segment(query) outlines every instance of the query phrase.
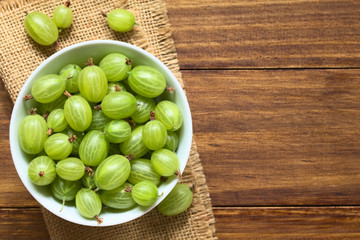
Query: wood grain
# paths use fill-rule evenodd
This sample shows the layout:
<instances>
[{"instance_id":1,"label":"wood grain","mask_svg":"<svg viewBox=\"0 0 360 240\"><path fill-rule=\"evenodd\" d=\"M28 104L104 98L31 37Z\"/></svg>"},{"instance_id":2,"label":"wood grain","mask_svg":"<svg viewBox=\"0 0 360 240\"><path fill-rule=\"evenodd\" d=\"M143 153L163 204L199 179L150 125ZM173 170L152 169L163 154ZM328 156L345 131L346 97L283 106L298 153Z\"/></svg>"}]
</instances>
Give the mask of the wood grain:
<instances>
[{"instance_id":1,"label":"wood grain","mask_svg":"<svg viewBox=\"0 0 360 240\"><path fill-rule=\"evenodd\" d=\"M0 208L0 217L1 221L0 228L0 239L10 239L23 240L34 239L41 240L50 239L40 208Z\"/></svg>"},{"instance_id":2,"label":"wood grain","mask_svg":"<svg viewBox=\"0 0 360 240\"><path fill-rule=\"evenodd\" d=\"M226 71L210 70L212 71L182 71L192 112L195 136L214 206L247 206L298 205L360 205L360 161L360 70L344 70Z\"/></svg>"},{"instance_id":3,"label":"wood grain","mask_svg":"<svg viewBox=\"0 0 360 240\"><path fill-rule=\"evenodd\" d=\"M215 208L214 213L216 217L217 231L217 236L221 239L314 239L360 239L360 211L359 207L334 207L310 208L306 207L284 208L271 208Z\"/></svg>"},{"instance_id":4,"label":"wood grain","mask_svg":"<svg viewBox=\"0 0 360 240\"><path fill-rule=\"evenodd\" d=\"M0 207L21 207L38 206L38 204L32 197L26 189L22 183L15 169L12 159L10 151L9 138L9 127L11 114L13 106L8 93L7 92L3 83L1 81L0 86L0 149L1 175L2 179L0 182Z\"/></svg>"},{"instance_id":5,"label":"wood grain","mask_svg":"<svg viewBox=\"0 0 360 240\"><path fill-rule=\"evenodd\" d=\"M360 11L360 2L356 0L343 1L333 0L274 1L250 0L217 0L197 1L189 0L173 1L167 0L168 13L180 63L181 69L238 68L323 68L360 67Z\"/></svg>"},{"instance_id":6,"label":"wood grain","mask_svg":"<svg viewBox=\"0 0 360 240\"><path fill-rule=\"evenodd\" d=\"M308 239L346 239L350 238L355 239L360 238L360 207L315 207L279 207L231 208L227 208L214 208L214 213L216 218L217 230L217 236L221 239ZM2 208L0 211L0 218L2 222L0 226L0 239L34 239L41 240L49 238L43 218L39 208L26 208L6 209Z\"/></svg>"}]
</instances>

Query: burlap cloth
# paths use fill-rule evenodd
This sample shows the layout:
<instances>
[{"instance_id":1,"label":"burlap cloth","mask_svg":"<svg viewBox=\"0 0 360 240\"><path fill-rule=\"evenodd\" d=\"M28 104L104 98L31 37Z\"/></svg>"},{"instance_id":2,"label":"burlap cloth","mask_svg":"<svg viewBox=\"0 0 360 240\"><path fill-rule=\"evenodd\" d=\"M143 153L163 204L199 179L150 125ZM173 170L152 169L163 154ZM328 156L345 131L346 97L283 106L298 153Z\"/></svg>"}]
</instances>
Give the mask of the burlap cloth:
<instances>
[{"instance_id":1,"label":"burlap cloth","mask_svg":"<svg viewBox=\"0 0 360 240\"><path fill-rule=\"evenodd\" d=\"M73 0L71 7L74 13L74 19L72 27L62 32L57 43L52 46L46 47L40 46L27 36L24 27L25 12L40 11L52 16L53 8L65 1L26 0L0 1L0 77L3 81L14 103L24 82L38 65L48 57L57 51L70 45L88 40L103 39L112 39L127 42L138 46L148 51L158 57L172 71L183 86L183 82L179 68L176 52L171 34L170 26L167 16L166 6L164 0L131 0L127 1L99 0ZM209 194L195 142L193 142L189 160L183 176L183 182L189 185L195 185L192 207L182 214L172 217L165 217L158 213L156 209L135 220L121 225L110 227L86 227L68 222L54 215L42 207L42 211L51 239L185 239L215 239L215 224ZM106 12L119 7L129 9L135 13L136 20L141 26L135 26L134 30L128 33L116 33L107 26L106 19L99 14L101 10Z\"/></svg>"}]
</instances>

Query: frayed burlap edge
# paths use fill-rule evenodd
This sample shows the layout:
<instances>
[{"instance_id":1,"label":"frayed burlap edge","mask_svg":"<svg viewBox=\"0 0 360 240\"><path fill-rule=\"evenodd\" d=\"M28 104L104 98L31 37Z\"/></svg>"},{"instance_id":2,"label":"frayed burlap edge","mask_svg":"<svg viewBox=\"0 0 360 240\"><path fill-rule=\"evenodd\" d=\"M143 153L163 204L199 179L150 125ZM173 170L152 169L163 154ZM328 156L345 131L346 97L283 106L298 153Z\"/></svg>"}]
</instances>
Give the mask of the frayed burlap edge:
<instances>
[{"instance_id":1,"label":"frayed burlap edge","mask_svg":"<svg viewBox=\"0 0 360 240\"><path fill-rule=\"evenodd\" d=\"M184 85L180 71L176 51L173 40L169 21L167 16L166 3L160 0L161 1L152 1L148 2L153 12L153 19L158 31L156 34L158 46L153 46L147 42L145 38L140 37L141 33L140 31L138 41L136 41L136 45L145 49L159 58L172 71L184 89ZM191 161L193 170L192 178L196 179L195 191L199 193L201 197L199 204L204 206L206 214L196 215L193 220L200 222L197 224L199 236L213 236L215 239L215 221L212 210L211 200L200 160L195 141L194 140L190 155L190 159L194 158L196 161ZM24 4L31 3L33 0L16 0L14 1L0 2L0 17L3 11L10 11ZM0 48L0 62L4 61L3 55ZM57 216L46 214L44 214L45 219ZM131 0L129 0L126 5L131 7ZM12 95L12 100L15 101L16 97ZM42 212L45 213L48 211L42 208ZM5 80L5 86L8 90L8 87ZM50 233L51 228L47 227Z\"/></svg>"},{"instance_id":2,"label":"frayed burlap edge","mask_svg":"<svg viewBox=\"0 0 360 240\"><path fill-rule=\"evenodd\" d=\"M155 19L159 30L158 31L160 50L159 54L153 53L157 56L161 56L161 61L165 62L167 67L171 70L180 83L183 88L185 87L180 70L175 46L174 41L172 37L171 26L167 14L166 4L162 1L163 4L156 4L155 5L156 1L153 2L153 8L155 12ZM211 200L205 177L199 155L197 150L197 146L194 139L191 150L190 157L194 157L199 159L199 161L195 161L193 167L195 172L195 176L198 180L199 185L197 187L202 197L203 203L206 209L208 217L207 221L212 232L215 237L215 219L213 215ZM185 94L186 92L184 88Z\"/></svg>"}]
</instances>

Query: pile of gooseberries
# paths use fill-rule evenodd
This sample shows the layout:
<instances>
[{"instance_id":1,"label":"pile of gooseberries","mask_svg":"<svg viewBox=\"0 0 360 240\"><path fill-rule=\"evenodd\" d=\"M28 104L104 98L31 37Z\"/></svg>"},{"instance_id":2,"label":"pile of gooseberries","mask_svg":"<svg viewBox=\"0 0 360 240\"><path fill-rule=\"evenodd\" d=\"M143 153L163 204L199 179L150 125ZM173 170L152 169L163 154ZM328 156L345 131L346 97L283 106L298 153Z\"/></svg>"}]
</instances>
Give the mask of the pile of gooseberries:
<instances>
[{"instance_id":1,"label":"pile of gooseberries","mask_svg":"<svg viewBox=\"0 0 360 240\"><path fill-rule=\"evenodd\" d=\"M64 203L75 199L75 204L80 215L86 218L95 218L100 224L102 220L99 216L103 206L118 209L130 209L138 205L146 207L152 206L161 195L157 187L168 178L181 178L179 160L176 154L179 139L177 131L182 127L183 117L179 107L173 102L160 97L167 91L173 92L174 88L167 86L164 75L154 67L142 65L133 66L132 61L126 56L120 53L112 53L105 56L97 66L89 59L86 67L82 68L75 64L69 64L63 67L58 74L49 74L36 79L31 88L31 94L24 96L25 100L33 101L29 114L21 122L18 129L20 147L27 154L33 156L28 168L28 175L32 183L41 186L50 185L53 196ZM192 203L192 192L186 184L177 184L173 191L163 201L158 208L161 213L168 216L178 214L186 210Z\"/></svg>"}]
</instances>

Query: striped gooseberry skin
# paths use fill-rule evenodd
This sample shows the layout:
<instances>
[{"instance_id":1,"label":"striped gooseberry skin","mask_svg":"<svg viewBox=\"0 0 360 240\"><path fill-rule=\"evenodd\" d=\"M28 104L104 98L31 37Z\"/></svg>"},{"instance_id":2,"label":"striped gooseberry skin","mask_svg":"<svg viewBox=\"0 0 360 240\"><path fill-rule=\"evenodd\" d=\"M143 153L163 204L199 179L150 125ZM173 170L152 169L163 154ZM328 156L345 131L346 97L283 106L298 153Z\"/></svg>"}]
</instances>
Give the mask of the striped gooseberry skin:
<instances>
[{"instance_id":1,"label":"striped gooseberry skin","mask_svg":"<svg viewBox=\"0 0 360 240\"><path fill-rule=\"evenodd\" d=\"M101 102L107 93L108 83L106 76L103 70L97 66L86 66L80 73L78 79L78 84L81 95L87 100L91 102Z\"/></svg>"},{"instance_id":2,"label":"striped gooseberry skin","mask_svg":"<svg viewBox=\"0 0 360 240\"><path fill-rule=\"evenodd\" d=\"M47 124L43 117L39 115L28 115L22 120L19 126L18 131L18 136L21 149L26 153L31 154L38 154L43 150L44 144L48 137L47 133L48 129Z\"/></svg>"},{"instance_id":3,"label":"striped gooseberry skin","mask_svg":"<svg viewBox=\"0 0 360 240\"><path fill-rule=\"evenodd\" d=\"M160 95L165 89L166 85L166 81L164 77L161 72L154 68L149 66L139 65L134 68L130 73L128 80L130 86L133 91L142 96L150 98L154 98Z\"/></svg>"},{"instance_id":4,"label":"striped gooseberry skin","mask_svg":"<svg viewBox=\"0 0 360 240\"><path fill-rule=\"evenodd\" d=\"M158 103L155 108L156 115L156 119L163 123L167 130L171 131L175 131L179 129L182 125L183 121L182 115L180 110L176 104L167 100L165 100Z\"/></svg>"},{"instance_id":5,"label":"striped gooseberry skin","mask_svg":"<svg viewBox=\"0 0 360 240\"><path fill-rule=\"evenodd\" d=\"M93 108L92 113L92 120L91 124L87 130L87 131L94 130L103 130L107 124L111 121L113 120L111 119L104 114L102 110L94 110Z\"/></svg>"},{"instance_id":6,"label":"striped gooseberry skin","mask_svg":"<svg viewBox=\"0 0 360 240\"><path fill-rule=\"evenodd\" d=\"M157 207L160 213L167 216L171 216L179 214L183 212L190 207L191 204L193 199L193 194L189 187L187 185L178 183L165 199L160 203Z\"/></svg>"},{"instance_id":7,"label":"striped gooseberry skin","mask_svg":"<svg viewBox=\"0 0 360 240\"><path fill-rule=\"evenodd\" d=\"M94 178L94 174L85 173L83 177L82 176L81 181L84 187L90 189L95 189L96 187L95 181ZM95 166L93 169L92 167L93 172L97 171Z\"/></svg>"},{"instance_id":8,"label":"striped gooseberry skin","mask_svg":"<svg viewBox=\"0 0 360 240\"><path fill-rule=\"evenodd\" d=\"M127 192L125 186L129 188L130 187L131 188L134 186L131 184L126 182L119 187L112 190L106 190L101 192L100 197L103 204L109 207L117 209L128 209L134 207L137 203L133 200L131 192Z\"/></svg>"},{"instance_id":9,"label":"striped gooseberry skin","mask_svg":"<svg viewBox=\"0 0 360 240\"><path fill-rule=\"evenodd\" d=\"M65 180L59 177L55 177L57 178L51 183L51 191L55 198L62 201L69 201L74 200L77 193L82 187L82 185L81 181L71 181Z\"/></svg>"},{"instance_id":10,"label":"striped gooseberry skin","mask_svg":"<svg viewBox=\"0 0 360 240\"><path fill-rule=\"evenodd\" d=\"M59 160L63 159L67 157L71 154L73 147L72 143L69 141L69 137L65 134L61 133L57 133L52 135L46 140L44 145L44 149L47 155L51 158L55 160Z\"/></svg>"},{"instance_id":11,"label":"striped gooseberry skin","mask_svg":"<svg viewBox=\"0 0 360 240\"><path fill-rule=\"evenodd\" d=\"M41 45L47 46L52 44L57 40L58 36L58 29L56 25L50 17L43 13L39 12L34 12L27 14L27 15L25 19L25 27L26 31L32 39L36 42Z\"/></svg>"},{"instance_id":12,"label":"striped gooseberry skin","mask_svg":"<svg viewBox=\"0 0 360 240\"><path fill-rule=\"evenodd\" d=\"M128 179L128 181L132 183L132 184L136 184L142 181L149 181L157 185L160 183L160 179L161 175L157 174L150 161L151 160L141 158L139 159L133 160L129 163L131 163L131 170L130 175Z\"/></svg>"},{"instance_id":13,"label":"striped gooseberry skin","mask_svg":"<svg viewBox=\"0 0 360 240\"><path fill-rule=\"evenodd\" d=\"M135 159L140 158L146 154L149 150L145 145L144 146L142 135L142 131L144 127L145 126L142 125L135 127L130 135L124 142L120 143L120 151L126 156L132 154Z\"/></svg>"},{"instance_id":14,"label":"striped gooseberry skin","mask_svg":"<svg viewBox=\"0 0 360 240\"><path fill-rule=\"evenodd\" d=\"M90 125L92 120L92 111L89 104L83 97L79 96L73 96L69 98L68 98L66 102L65 101L64 109L65 117L67 121L71 128L77 131L82 132L86 130Z\"/></svg>"},{"instance_id":15,"label":"striped gooseberry skin","mask_svg":"<svg viewBox=\"0 0 360 240\"><path fill-rule=\"evenodd\" d=\"M100 213L102 208L102 203L100 197L92 190L84 188L81 188L76 195L75 201L76 207L81 216L85 217L86 218L93 218L97 217Z\"/></svg>"},{"instance_id":16,"label":"striped gooseberry skin","mask_svg":"<svg viewBox=\"0 0 360 240\"><path fill-rule=\"evenodd\" d=\"M119 143L123 142L130 136L131 132L131 128L128 122L124 120L113 120L107 124L104 129L104 133L107 140L111 143Z\"/></svg>"},{"instance_id":17,"label":"striped gooseberry skin","mask_svg":"<svg viewBox=\"0 0 360 240\"><path fill-rule=\"evenodd\" d=\"M141 181L134 186L132 190L132 196L135 202L139 204L141 206L150 206L155 203L156 200L158 196L158 190L157 186L153 183L148 181Z\"/></svg>"},{"instance_id":18,"label":"striped gooseberry skin","mask_svg":"<svg viewBox=\"0 0 360 240\"><path fill-rule=\"evenodd\" d=\"M160 149L155 151L154 151L151 156L151 162L154 167L155 171L160 175L165 177L169 177L174 175L179 169L179 161L177 155L173 152L167 149Z\"/></svg>"},{"instance_id":19,"label":"striped gooseberry skin","mask_svg":"<svg viewBox=\"0 0 360 240\"><path fill-rule=\"evenodd\" d=\"M74 64L68 64L61 69L59 75L66 79L66 86L65 90L69 92L70 93L75 93L79 91L78 82L78 78L81 71L82 70L78 65Z\"/></svg>"},{"instance_id":20,"label":"striped gooseberry skin","mask_svg":"<svg viewBox=\"0 0 360 240\"><path fill-rule=\"evenodd\" d=\"M109 144L106 140L104 135L101 131L97 130L92 130L86 134L80 144L79 151L79 155L81 160L88 166L97 166L107 157L109 149Z\"/></svg>"},{"instance_id":21,"label":"striped gooseberry skin","mask_svg":"<svg viewBox=\"0 0 360 240\"><path fill-rule=\"evenodd\" d=\"M102 162L100 164L97 168L95 173L95 177L94 177L96 185L99 189L106 190L112 190L120 186L128 179L130 172L131 167L128 159L121 155L114 155L107 158Z\"/></svg>"},{"instance_id":22,"label":"striped gooseberry skin","mask_svg":"<svg viewBox=\"0 0 360 240\"><path fill-rule=\"evenodd\" d=\"M53 14L53 20L57 27L60 28L68 28L72 24L73 18L73 13L71 9L68 6L60 5L56 7Z\"/></svg>"},{"instance_id":23,"label":"striped gooseberry skin","mask_svg":"<svg viewBox=\"0 0 360 240\"><path fill-rule=\"evenodd\" d=\"M84 136L84 133L76 131L72 129L68 126L62 133L66 134L70 139L71 135L76 136L76 139L72 142L73 148L71 154L78 155L79 151L79 147L82 140Z\"/></svg>"},{"instance_id":24,"label":"striped gooseberry skin","mask_svg":"<svg viewBox=\"0 0 360 240\"><path fill-rule=\"evenodd\" d=\"M101 108L102 108L104 114L110 118L113 119L117 120L131 116L136 110L136 102L135 97L131 94L127 92L115 92L107 95L106 95L101 104Z\"/></svg>"},{"instance_id":25,"label":"striped gooseberry skin","mask_svg":"<svg viewBox=\"0 0 360 240\"><path fill-rule=\"evenodd\" d=\"M132 71L131 70L131 61L129 61L129 58L122 54L118 53L112 53L107 55L100 61L99 66L102 69L106 75L107 80L110 82L115 82L123 80L128 77L128 72Z\"/></svg>"},{"instance_id":26,"label":"striped gooseberry skin","mask_svg":"<svg viewBox=\"0 0 360 240\"><path fill-rule=\"evenodd\" d=\"M39 109L41 114L49 113L56 109L64 108L64 105L68 97L64 95L62 95L54 101L49 103L43 103L39 104ZM26 102L28 102L27 100Z\"/></svg>"},{"instance_id":27,"label":"striped gooseberry skin","mask_svg":"<svg viewBox=\"0 0 360 240\"><path fill-rule=\"evenodd\" d=\"M62 109L56 109L52 111L47 118L47 123L48 127L52 129L52 132L60 132L64 130L65 130L68 125L68 124L65 118L64 110Z\"/></svg>"},{"instance_id":28,"label":"striped gooseberry skin","mask_svg":"<svg viewBox=\"0 0 360 240\"><path fill-rule=\"evenodd\" d=\"M125 86L121 83L117 82L110 82L109 81L108 86L107 94L109 94L117 91L116 86L118 86L119 87L121 91L127 92L127 90Z\"/></svg>"},{"instance_id":29,"label":"striped gooseberry skin","mask_svg":"<svg viewBox=\"0 0 360 240\"><path fill-rule=\"evenodd\" d=\"M66 79L58 75L54 74L50 74L42 77L36 80L31 89L31 94L34 99L38 102L43 103L48 103L52 102L56 100L64 93L66 85Z\"/></svg>"},{"instance_id":30,"label":"striped gooseberry skin","mask_svg":"<svg viewBox=\"0 0 360 240\"><path fill-rule=\"evenodd\" d=\"M166 144L165 144L164 148L167 149L171 150L172 151L176 151L177 147L178 147L179 139L179 138L176 132L172 131L168 131L167 134Z\"/></svg>"},{"instance_id":31,"label":"striped gooseberry skin","mask_svg":"<svg viewBox=\"0 0 360 240\"><path fill-rule=\"evenodd\" d=\"M165 145L167 137L167 131L165 127L160 121L156 120L152 120L150 121L144 125L143 131L142 133L143 141L146 147L151 150L156 150L160 149Z\"/></svg>"},{"instance_id":32,"label":"striped gooseberry skin","mask_svg":"<svg viewBox=\"0 0 360 240\"><path fill-rule=\"evenodd\" d=\"M43 186L51 184L54 180L56 176L55 165L54 161L50 158L47 156L39 156L31 161L28 167L28 175L32 183L37 184L35 185Z\"/></svg>"},{"instance_id":33,"label":"striped gooseberry skin","mask_svg":"<svg viewBox=\"0 0 360 240\"><path fill-rule=\"evenodd\" d=\"M56 166L56 172L58 176L65 180L71 181L75 181L80 180L83 176L85 172L85 166L81 160L77 158L73 157L69 157L58 162Z\"/></svg>"},{"instance_id":34,"label":"striped gooseberry skin","mask_svg":"<svg viewBox=\"0 0 360 240\"><path fill-rule=\"evenodd\" d=\"M63 206L64 205L66 201L70 201L74 200L77 193L82 187L82 185L81 181L68 181L63 179L59 177L55 177L57 178L51 183L50 188L51 186L51 191L54 197L59 200L63 202ZM61 208L60 212L63 209Z\"/></svg>"},{"instance_id":35,"label":"striped gooseberry skin","mask_svg":"<svg viewBox=\"0 0 360 240\"><path fill-rule=\"evenodd\" d=\"M150 112L155 110L155 100L151 98L147 98L140 95L136 95L135 97L137 106L137 108L134 114L131 115L131 119L136 123L143 123L147 122L150 118Z\"/></svg>"},{"instance_id":36,"label":"striped gooseberry skin","mask_svg":"<svg viewBox=\"0 0 360 240\"><path fill-rule=\"evenodd\" d=\"M126 32L131 31L135 23L135 17L133 13L124 9L115 9L108 13L107 16L107 21L110 28L118 32Z\"/></svg>"}]
</instances>

